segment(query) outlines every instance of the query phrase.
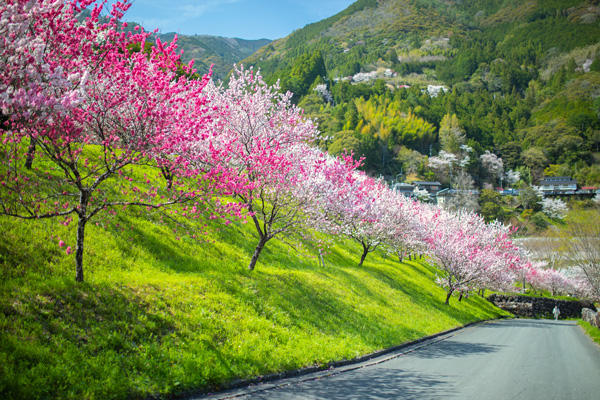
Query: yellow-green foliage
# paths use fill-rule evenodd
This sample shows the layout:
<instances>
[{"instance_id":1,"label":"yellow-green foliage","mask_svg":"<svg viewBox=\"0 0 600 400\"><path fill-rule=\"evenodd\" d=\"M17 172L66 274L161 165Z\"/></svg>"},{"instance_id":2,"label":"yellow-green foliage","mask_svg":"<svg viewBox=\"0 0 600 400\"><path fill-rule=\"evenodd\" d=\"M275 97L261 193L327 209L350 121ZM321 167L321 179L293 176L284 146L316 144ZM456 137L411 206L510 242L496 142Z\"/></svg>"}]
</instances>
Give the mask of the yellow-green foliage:
<instances>
[{"instance_id":1,"label":"yellow-green foliage","mask_svg":"<svg viewBox=\"0 0 600 400\"><path fill-rule=\"evenodd\" d=\"M355 105L360 117L357 125L354 129L358 132L364 135L370 135L378 138L385 142L391 141L395 143L410 145L420 142L429 142L435 139L436 127L415 115L412 111L402 112L402 106L401 102L384 96L375 96L368 100L361 98L354 100ZM353 127L347 127L349 130Z\"/></svg>"}]
</instances>

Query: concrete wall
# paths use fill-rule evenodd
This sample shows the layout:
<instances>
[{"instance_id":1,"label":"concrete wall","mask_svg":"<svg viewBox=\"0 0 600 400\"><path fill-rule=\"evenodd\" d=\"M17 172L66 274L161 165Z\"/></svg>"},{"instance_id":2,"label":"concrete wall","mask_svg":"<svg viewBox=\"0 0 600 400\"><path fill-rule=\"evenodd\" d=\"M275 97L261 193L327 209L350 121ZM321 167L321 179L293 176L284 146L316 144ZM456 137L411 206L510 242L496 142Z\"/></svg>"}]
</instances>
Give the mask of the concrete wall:
<instances>
[{"instance_id":1,"label":"concrete wall","mask_svg":"<svg viewBox=\"0 0 600 400\"><path fill-rule=\"evenodd\" d=\"M588 308L596 310L592 302L578 301L556 300L547 298L543 298L515 295L502 295L492 294L487 298L495 305L520 317L535 318L553 318L552 311L555 305L558 305L560 312L560 318L581 318L583 308Z\"/></svg>"}]
</instances>

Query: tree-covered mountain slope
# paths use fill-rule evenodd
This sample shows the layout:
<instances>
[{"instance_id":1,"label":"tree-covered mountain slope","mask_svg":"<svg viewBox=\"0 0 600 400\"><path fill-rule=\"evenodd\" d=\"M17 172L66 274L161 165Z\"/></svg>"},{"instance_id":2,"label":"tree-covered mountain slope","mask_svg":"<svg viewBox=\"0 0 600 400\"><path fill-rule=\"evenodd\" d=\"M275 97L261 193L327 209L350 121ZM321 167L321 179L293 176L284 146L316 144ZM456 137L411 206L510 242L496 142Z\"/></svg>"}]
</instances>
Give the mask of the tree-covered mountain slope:
<instances>
[{"instance_id":1,"label":"tree-covered mountain slope","mask_svg":"<svg viewBox=\"0 0 600 400\"><path fill-rule=\"evenodd\" d=\"M250 56L261 47L271 42L269 39L248 40L237 38L229 38L217 36L203 35L178 35L178 46L184 51L182 59L186 63L193 59L196 67L200 73L207 73L211 65L213 65L213 76L218 79L224 79L231 69L233 65ZM176 33L166 33L159 36L163 41L172 41Z\"/></svg>"},{"instance_id":2,"label":"tree-covered mountain slope","mask_svg":"<svg viewBox=\"0 0 600 400\"><path fill-rule=\"evenodd\" d=\"M505 172L511 169L520 173L521 184L534 184L545 174L574 176L583 185L600 185L599 147L600 143L600 102L599 98L600 44L600 6L597 0L536 1L515 0L459 1L423 0L360 0L336 15L305 27L260 49L244 61L260 68L271 81L280 80L283 89L293 91L297 102L307 110L308 115L318 120L328 139L321 144L334 154L347 149L365 157L365 168L376 175L437 179L450 186L460 168L472 177L476 186L499 185L501 176L491 177L479 158L488 150L502 158ZM468 154L469 160L453 172L434 170L428 158L437 155L442 149L460 162ZM460 154L460 145L469 147L467 153ZM454 139L448 140L448 131Z\"/></svg>"}]
</instances>

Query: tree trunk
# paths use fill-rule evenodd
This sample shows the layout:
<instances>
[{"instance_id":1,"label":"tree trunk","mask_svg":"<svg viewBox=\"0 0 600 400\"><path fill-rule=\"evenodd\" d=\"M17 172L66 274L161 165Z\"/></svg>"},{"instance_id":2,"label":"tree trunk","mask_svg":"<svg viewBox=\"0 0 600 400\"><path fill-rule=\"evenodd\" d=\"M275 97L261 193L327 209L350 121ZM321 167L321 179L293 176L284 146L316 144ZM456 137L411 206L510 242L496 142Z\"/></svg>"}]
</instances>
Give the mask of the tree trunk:
<instances>
[{"instance_id":1,"label":"tree trunk","mask_svg":"<svg viewBox=\"0 0 600 400\"><path fill-rule=\"evenodd\" d=\"M36 146L35 140L32 138L30 138L30 143L27 151L25 163L25 167L30 170L31 168L32 170L32 165L34 158L35 154Z\"/></svg>"},{"instance_id":2,"label":"tree trunk","mask_svg":"<svg viewBox=\"0 0 600 400\"><path fill-rule=\"evenodd\" d=\"M460 303L463 297L463 293L461 292L459 296L458 302L459 301Z\"/></svg>"},{"instance_id":3,"label":"tree trunk","mask_svg":"<svg viewBox=\"0 0 600 400\"><path fill-rule=\"evenodd\" d=\"M76 259L76 282L83 282L84 278L83 271L83 256L84 248L85 226L87 221L85 217L80 216L79 219L77 229L77 244L75 257Z\"/></svg>"},{"instance_id":4,"label":"tree trunk","mask_svg":"<svg viewBox=\"0 0 600 400\"><path fill-rule=\"evenodd\" d=\"M173 181L173 177L174 177L170 170L165 167L161 167L161 172L164 178L165 178L167 182L166 189L169 190L172 188Z\"/></svg>"},{"instance_id":5,"label":"tree trunk","mask_svg":"<svg viewBox=\"0 0 600 400\"><path fill-rule=\"evenodd\" d=\"M89 201L90 195L88 191L80 191L80 200L79 209L77 212L79 219L78 218L77 235L77 241L75 259L76 257L76 282L83 282L84 278L83 271L83 258L84 246L85 230L85 226L88 220L87 217L87 208Z\"/></svg>"},{"instance_id":6,"label":"tree trunk","mask_svg":"<svg viewBox=\"0 0 600 400\"><path fill-rule=\"evenodd\" d=\"M320 266L324 268L325 266L324 259L321 249L319 249L319 258Z\"/></svg>"},{"instance_id":7,"label":"tree trunk","mask_svg":"<svg viewBox=\"0 0 600 400\"><path fill-rule=\"evenodd\" d=\"M399 262L402 263L403 261L403 253L401 252L399 252L397 253Z\"/></svg>"},{"instance_id":8,"label":"tree trunk","mask_svg":"<svg viewBox=\"0 0 600 400\"><path fill-rule=\"evenodd\" d=\"M408 255L408 260L411 261L412 261L412 256L410 252Z\"/></svg>"},{"instance_id":9,"label":"tree trunk","mask_svg":"<svg viewBox=\"0 0 600 400\"><path fill-rule=\"evenodd\" d=\"M445 302L446 305L449 305L449 301L451 296L453 292L453 290L449 290L447 294L447 296Z\"/></svg>"},{"instance_id":10,"label":"tree trunk","mask_svg":"<svg viewBox=\"0 0 600 400\"><path fill-rule=\"evenodd\" d=\"M256 247L251 260L248 266L248 270L252 271L254 269L261 252L263 249L265 245L268 240L265 236L261 237Z\"/></svg>"},{"instance_id":11,"label":"tree trunk","mask_svg":"<svg viewBox=\"0 0 600 400\"><path fill-rule=\"evenodd\" d=\"M360 261L358 265L360 267L362 266L365 259L369 251L370 246L366 245L363 242L362 244L363 248L363 252Z\"/></svg>"}]
</instances>

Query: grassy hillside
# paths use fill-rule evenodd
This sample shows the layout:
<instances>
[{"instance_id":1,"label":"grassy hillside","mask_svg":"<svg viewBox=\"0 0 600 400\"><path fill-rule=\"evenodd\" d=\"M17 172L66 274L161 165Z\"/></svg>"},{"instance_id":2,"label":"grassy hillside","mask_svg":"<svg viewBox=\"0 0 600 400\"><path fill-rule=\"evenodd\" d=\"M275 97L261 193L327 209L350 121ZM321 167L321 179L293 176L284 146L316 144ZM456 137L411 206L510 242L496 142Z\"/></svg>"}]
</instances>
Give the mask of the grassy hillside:
<instances>
[{"instance_id":1,"label":"grassy hillside","mask_svg":"<svg viewBox=\"0 0 600 400\"><path fill-rule=\"evenodd\" d=\"M325 268L318 266L315 249L308 243L296 251L278 241L269 242L254 272L245 269L255 241L250 225L235 223L225 228L206 220L208 234L200 242L172 233L175 227L144 211L132 209L104 224L90 224L86 239L85 269L86 282L78 285L74 280L74 258L57 245L59 238L74 247L74 226L64 226L55 221L21 221L0 217L0 274L0 397L4 399L113 399L159 397L195 390L215 390L232 380L351 358L473 321L496 317L502 312L477 296L444 307L444 291L433 283L437 270L425 263L409 262L403 263L376 253L369 256L362 268L357 268L358 246L346 240L335 243L325 258Z\"/></svg>"},{"instance_id":2,"label":"grassy hillside","mask_svg":"<svg viewBox=\"0 0 600 400\"><path fill-rule=\"evenodd\" d=\"M592 340L600 345L600 328L598 328L585 321L579 319L578 323L582 328L584 331Z\"/></svg>"}]
</instances>

